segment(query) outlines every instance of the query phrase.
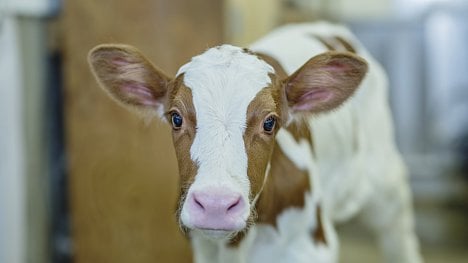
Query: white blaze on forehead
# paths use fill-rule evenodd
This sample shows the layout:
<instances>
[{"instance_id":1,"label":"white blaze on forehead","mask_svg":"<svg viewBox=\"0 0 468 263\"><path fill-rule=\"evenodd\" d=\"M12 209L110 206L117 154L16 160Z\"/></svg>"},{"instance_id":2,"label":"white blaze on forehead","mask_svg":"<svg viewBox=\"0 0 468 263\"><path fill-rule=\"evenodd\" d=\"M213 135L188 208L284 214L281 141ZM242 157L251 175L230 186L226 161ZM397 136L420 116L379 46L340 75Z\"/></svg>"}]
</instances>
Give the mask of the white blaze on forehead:
<instances>
[{"instance_id":1,"label":"white blaze on forehead","mask_svg":"<svg viewBox=\"0 0 468 263\"><path fill-rule=\"evenodd\" d=\"M243 137L246 125L246 116L248 105L255 97L258 92L269 85L271 81L268 73L274 73L273 68L265 62L252 55L245 52L240 48L228 45L223 45L208 50L180 68L178 75L184 73L184 84L192 90L193 101L196 112L197 124L197 129L194 141L190 149L191 157L199 166L198 173L192 186L202 190L206 184L240 188L242 194L249 195L249 182L247 176L247 156L244 144Z\"/></svg>"}]
</instances>

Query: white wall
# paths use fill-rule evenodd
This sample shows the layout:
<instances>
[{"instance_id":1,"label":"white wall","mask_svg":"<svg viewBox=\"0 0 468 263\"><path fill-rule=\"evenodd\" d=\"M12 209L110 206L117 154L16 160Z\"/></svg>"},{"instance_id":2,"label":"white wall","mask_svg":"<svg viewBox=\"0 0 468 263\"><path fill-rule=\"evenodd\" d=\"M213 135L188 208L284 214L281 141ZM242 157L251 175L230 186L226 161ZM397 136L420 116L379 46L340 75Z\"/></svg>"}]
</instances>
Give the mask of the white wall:
<instances>
[{"instance_id":1,"label":"white wall","mask_svg":"<svg viewBox=\"0 0 468 263\"><path fill-rule=\"evenodd\" d=\"M17 24L15 20L9 17L0 17L0 126L0 262L16 263L25 262L26 247L25 240L26 211L25 190L25 167L23 137L22 116L22 91L20 67L19 47L17 35Z\"/></svg>"},{"instance_id":2,"label":"white wall","mask_svg":"<svg viewBox=\"0 0 468 263\"><path fill-rule=\"evenodd\" d=\"M23 263L27 262L42 263L49 262L49 218L48 159L47 136L45 128L46 86L46 35L45 26L46 20L41 18L55 12L58 6L59 0L0 0L0 263Z\"/></svg>"},{"instance_id":3,"label":"white wall","mask_svg":"<svg viewBox=\"0 0 468 263\"><path fill-rule=\"evenodd\" d=\"M384 19L389 17L392 13L393 6L395 0L328 0L330 8L329 9L334 16L342 19L349 20L380 19Z\"/></svg>"},{"instance_id":4,"label":"white wall","mask_svg":"<svg viewBox=\"0 0 468 263\"><path fill-rule=\"evenodd\" d=\"M336 19L345 21L349 20L380 19L386 18L391 15L395 1L405 1L403 0L288 0L296 3L296 4L302 12L311 14L313 13L317 14L321 17Z\"/></svg>"}]
</instances>

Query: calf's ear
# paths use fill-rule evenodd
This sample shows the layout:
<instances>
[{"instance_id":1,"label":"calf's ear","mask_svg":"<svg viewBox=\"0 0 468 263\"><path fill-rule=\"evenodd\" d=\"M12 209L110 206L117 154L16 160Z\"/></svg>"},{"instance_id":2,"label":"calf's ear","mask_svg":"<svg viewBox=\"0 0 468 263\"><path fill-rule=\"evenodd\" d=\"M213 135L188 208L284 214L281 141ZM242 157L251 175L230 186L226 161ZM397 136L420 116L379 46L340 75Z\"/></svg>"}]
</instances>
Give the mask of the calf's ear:
<instances>
[{"instance_id":1,"label":"calf's ear","mask_svg":"<svg viewBox=\"0 0 468 263\"><path fill-rule=\"evenodd\" d=\"M162 117L164 112L164 105L167 98L167 89L170 78L158 69L141 54L136 48L126 45L104 44L94 48L89 52L88 59L91 69L101 87L114 99L122 105L143 114L155 113Z\"/></svg>"},{"instance_id":2,"label":"calf's ear","mask_svg":"<svg viewBox=\"0 0 468 263\"><path fill-rule=\"evenodd\" d=\"M294 73L284 81L284 86L289 108L293 113L302 112L315 113L326 112L336 108L340 105L355 92L367 72L367 64L364 59L350 53L336 52L326 52L313 57Z\"/></svg>"}]
</instances>

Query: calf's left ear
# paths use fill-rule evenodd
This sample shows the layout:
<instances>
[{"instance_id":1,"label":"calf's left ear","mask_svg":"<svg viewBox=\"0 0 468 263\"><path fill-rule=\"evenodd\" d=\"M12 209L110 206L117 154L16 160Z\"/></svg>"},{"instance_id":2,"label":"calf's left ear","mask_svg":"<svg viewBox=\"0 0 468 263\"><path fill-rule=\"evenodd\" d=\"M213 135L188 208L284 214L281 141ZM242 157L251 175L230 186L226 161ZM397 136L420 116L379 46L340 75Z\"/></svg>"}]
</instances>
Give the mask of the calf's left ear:
<instances>
[{"instance_id":1,"label":"calf's left ear","mask_svg":"<svg viewBox=\"0 0 468 263\"><path fill-rule=\"evenodd\" d=\"M355 92L367 72L367 64L365 60L357 56L350 53L334 52L326 52L312 58L308 61L299 69L284 81L284 86L289 108L293 113L298 112L320 113L334 109L340 105Z\"/></svg>"}]
</instances>

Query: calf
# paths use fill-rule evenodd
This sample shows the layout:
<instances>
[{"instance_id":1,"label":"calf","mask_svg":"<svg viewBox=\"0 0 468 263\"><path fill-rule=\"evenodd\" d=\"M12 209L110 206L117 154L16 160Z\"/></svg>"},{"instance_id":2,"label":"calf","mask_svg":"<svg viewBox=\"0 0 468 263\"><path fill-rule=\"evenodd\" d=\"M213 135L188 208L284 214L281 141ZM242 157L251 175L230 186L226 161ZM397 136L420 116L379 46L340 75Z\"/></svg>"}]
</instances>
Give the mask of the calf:
<instances>
[{"instance_id":1,"label":"calf","mask_svg":"<svg viewBox=\"0 0 468 263\"><path fill-rule=\"evenodd\" d=\"M387 101L387 79L381 68L344 27L324 23L283 26L245 49L227 45L211 48L181 67L174 78L170 78L152 64L134 48L126 45L101 45L90 51L89 62L97 80L107 93L122 105L141 114L158 116L172 125L172 135L180 172L180 192L177 215L181 228L192 240L195 262L336 262L338 258L338 243L333 224L358 216L374 230L388 262L420 262L417 239L414 234L410 192L408 187L405 167L395 146L391 116Z\"/></svg>"}]
</instances>

